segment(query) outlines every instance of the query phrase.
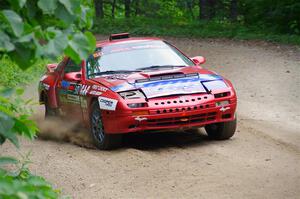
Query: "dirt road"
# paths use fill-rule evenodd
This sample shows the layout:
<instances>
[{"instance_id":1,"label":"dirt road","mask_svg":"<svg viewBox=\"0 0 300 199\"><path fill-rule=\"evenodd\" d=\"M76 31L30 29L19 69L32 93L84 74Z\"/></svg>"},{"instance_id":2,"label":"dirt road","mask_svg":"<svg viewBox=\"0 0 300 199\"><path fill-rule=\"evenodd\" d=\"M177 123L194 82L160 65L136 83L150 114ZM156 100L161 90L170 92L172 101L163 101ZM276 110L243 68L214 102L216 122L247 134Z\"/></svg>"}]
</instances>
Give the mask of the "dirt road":
<instances>
[{"instance_id":1,"label":"dirt road","mask_svg":"<svg viewBox=\"0 0 300 199\"><path fill-rule=\"evenodd\" d=\"M278 46L260 42L243 42L216 40L200 40L167 38L190 56L201 55L207 57L207 62L204 66L213 70L231 79L236 88L239 99L238 116L239 120L237 133L231 140L218 142L208 140L203 129L198 132L183 132L142 135L134 137L126 137L122 148L114 151L101 151L80 147L71 143L48 140L22 141L22 152L32 150L32 171L45 177L57 187L62 188L64 193L75 198L222 198L300 198L300 60L300 50L289 46ZM15 154L10 144L5 144L1 149L4 154Z\"/></svg>"}]
</instances>

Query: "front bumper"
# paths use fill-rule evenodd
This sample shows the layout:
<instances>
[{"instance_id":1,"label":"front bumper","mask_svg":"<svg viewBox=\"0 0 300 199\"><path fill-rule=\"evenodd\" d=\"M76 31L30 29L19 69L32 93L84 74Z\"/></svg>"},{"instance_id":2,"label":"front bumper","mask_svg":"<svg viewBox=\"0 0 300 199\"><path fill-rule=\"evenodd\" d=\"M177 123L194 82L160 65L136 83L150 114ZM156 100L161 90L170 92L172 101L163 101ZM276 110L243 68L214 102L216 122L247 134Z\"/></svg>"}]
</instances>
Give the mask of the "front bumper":
<instances>
[{"instance_id":1,"label":"front bumper","mask_svg":"<svg viewBox=\"0 0 300 199\"><path fill-rule=\"evenodd\" d=\"M230 99L230 104L223 106L216 106L216 100L208 99L205 103L193 104L185 104L185 106L164 107L154 108L153 106L138 110L145 110L149 112L149 114L139 115L133 115L132 111L116 112L108 112L106 111L102 112L102 119L104 123L104 129L107 134L123 133L140 132L152 130L166 130L200 127L204 126L208 124L221 122L225 122L234 120L237 103L235 97Z\"/></svg>"}]
</instances>

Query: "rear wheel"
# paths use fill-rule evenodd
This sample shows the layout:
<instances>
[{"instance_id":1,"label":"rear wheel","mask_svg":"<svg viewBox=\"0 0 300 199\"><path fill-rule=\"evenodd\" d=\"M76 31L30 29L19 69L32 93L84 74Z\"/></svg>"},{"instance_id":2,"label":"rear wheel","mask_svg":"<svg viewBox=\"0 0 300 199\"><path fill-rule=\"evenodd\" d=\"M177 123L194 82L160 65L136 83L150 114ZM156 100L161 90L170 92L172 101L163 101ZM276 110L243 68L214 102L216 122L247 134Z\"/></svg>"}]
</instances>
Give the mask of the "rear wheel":
<instances>
[{"instance_id":1,"label":"rear wheel","mask_svg":"<svg viewBox=\"0 0 300 199\"><path fill-rule=\"evenodd\" d=\"M122 135L118 134L109 134L105 133L101 115L101 112L97 101L92 102L92 108L90 117L91 133L92 138L97 148L104 150L112 149L120 146L120 145L122 141Z\"/></svg>"},{"instance_id":2,"label":"rear wheel","mask_svg":"<svg viewBox=\"0 0 300 199\"><path fill-rule=\"evenodd\" d=\"M205 129L208 135L211 139L219 140L223 140L231 138L234 134L236 130L237 125L237 121L236 116L235 119L233 121L225 122L210 124L205 126Z\"/></svg>"}]
</instances>

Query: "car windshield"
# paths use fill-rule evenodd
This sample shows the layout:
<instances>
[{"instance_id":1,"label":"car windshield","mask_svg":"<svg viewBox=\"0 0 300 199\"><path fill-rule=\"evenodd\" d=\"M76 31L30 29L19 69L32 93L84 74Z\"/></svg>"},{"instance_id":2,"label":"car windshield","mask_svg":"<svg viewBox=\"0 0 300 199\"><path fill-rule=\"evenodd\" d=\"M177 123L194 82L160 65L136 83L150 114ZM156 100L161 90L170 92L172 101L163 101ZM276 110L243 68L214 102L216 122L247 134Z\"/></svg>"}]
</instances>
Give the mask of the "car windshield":
<instances>
[{"instance_id":1,"label":"car windshield","mask_svg":"<svg viewBox=\"0 0 300 199\"><path fill-rule=\"evenodd\" d=\"M171 68L189 66L194 65L192 61L172 46L163 41L158 40L156 41L147 41L130 41L125 43L119 44L115 44L103 47L97 50L87 61L87 68L88 76L99 75L103 74L116 73L128 73L136 71L153 70L159 70L165 68Z\"/></svg>"}]
</instances>

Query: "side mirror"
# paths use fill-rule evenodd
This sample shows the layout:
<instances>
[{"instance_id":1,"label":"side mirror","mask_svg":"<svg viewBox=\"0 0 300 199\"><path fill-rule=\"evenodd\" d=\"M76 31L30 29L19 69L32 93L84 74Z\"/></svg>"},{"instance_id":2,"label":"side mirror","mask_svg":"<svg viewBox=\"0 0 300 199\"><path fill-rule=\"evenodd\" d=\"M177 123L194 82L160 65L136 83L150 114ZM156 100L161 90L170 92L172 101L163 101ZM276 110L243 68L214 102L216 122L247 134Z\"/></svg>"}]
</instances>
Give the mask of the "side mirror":
<instances>
[{"instance_id":1,"label":"side mirror","mask_svg":"<svg viewBox=\"0 0 300 199\"><path fill-rule=\"evenodd\" d=\"M68 72L70 73L66 73L64 76L64 80L66 80L72 82L77 82L81 81L82 74L80 73L82 72Z\"/></svg>"},{"instance_id":2,"label":"side mirror","mask_svg":"<svg viewBox=\"0 0 300 199\"><path fill-rule=\"evenodd\" d=\"M57 63L53 63L51 64L47 64L47 66L46 67L48 72L54 72L58 65Z\"/></svg>"},{"instance_id":3,"label":"side mirror","mask_svg":"<svg viewBox=\"0 0 300 199\"><path fill-rule=\"evenodd\" d=\"M196 65L204 64L206 61L206 59L202 56L196 56L191 58L192 60L195 64Z\"/></svg>"}]
</instances>

